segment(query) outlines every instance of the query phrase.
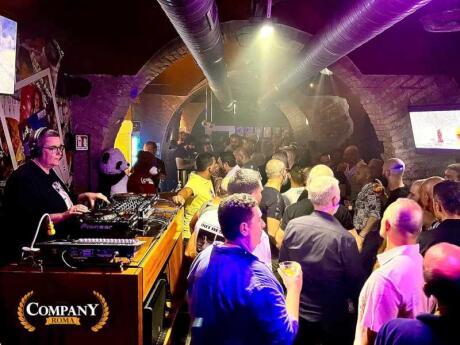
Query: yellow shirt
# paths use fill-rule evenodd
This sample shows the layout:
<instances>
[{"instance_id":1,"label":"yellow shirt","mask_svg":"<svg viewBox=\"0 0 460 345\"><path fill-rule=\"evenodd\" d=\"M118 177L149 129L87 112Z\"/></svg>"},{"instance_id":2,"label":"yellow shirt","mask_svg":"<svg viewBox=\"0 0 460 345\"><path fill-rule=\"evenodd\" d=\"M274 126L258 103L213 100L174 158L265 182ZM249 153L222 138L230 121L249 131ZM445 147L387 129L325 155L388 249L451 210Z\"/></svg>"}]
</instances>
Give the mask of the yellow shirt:
<instances>
[{"instance_id":1,"label":"yellow shirt","mask_svg":"<svg viewBox=\"0 0 460 345\"><path fill-rule=\"evenodd\" d=\"M187 200L185 204L184 227L184 231L183 238L190 238L191 234L189 226L190 221L198 210L206 203L211 200L214 196L214 190L213 186L212 181L204 178L192 171L185 186L189 188L193 191L193 195L189 198Z\"/></svg>"}]
</instances>

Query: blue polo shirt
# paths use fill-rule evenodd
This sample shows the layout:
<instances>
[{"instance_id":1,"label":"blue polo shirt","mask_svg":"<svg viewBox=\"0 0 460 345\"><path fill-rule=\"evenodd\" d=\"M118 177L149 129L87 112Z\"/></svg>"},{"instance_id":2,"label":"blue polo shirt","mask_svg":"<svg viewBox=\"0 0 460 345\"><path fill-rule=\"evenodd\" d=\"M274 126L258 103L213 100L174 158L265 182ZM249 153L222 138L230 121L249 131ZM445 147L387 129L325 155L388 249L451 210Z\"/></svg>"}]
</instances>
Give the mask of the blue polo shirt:
<instances>
[{"instance_id":1,"label":"blue polo shirt","mask_svg":"<svg viewBox=\"0 0 460 345\"><path fill-rule=\"evenodd\" d=\"M193 263L188 278L189 284L188 293L190 313L192 318L192 344L224 344L233 345L246 344L251 345L292 344L298 329L298 322L293 320L288 316L282 288L270 270L252 254L239 247L228 247L216 243L200 253Z\"/></svg>"}]
</instances>

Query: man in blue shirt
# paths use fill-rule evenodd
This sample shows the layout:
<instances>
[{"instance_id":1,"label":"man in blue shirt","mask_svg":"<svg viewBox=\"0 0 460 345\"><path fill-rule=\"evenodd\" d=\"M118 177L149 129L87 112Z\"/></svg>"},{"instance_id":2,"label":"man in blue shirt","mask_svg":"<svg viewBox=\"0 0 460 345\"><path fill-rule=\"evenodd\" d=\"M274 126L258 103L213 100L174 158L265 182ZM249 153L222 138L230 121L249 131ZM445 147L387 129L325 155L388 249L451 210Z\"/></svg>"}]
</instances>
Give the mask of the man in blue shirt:
<instances>
[{"instance_id":1,"label":"man in blue shirt","mask_svg":"<svg viewBox=\"0 0 460 345\"><path fill-rule=\"evenodd\" d=\"M190 312L192 319L192 344L224 344L233 345L246 344L251 345L292 344L298 329L299 297L302 284L301 272L289 277L280 272L288 293L285 298L282 288L268 267L251 253L260 242L262 230L265 224L261 218L261 212L254 197L247 194L233 194L221 202L218 212L218 216L225 243L215 243L201 252L192 265L188 279L189 283L188 293Z\"/></svg>"}]
</instances>

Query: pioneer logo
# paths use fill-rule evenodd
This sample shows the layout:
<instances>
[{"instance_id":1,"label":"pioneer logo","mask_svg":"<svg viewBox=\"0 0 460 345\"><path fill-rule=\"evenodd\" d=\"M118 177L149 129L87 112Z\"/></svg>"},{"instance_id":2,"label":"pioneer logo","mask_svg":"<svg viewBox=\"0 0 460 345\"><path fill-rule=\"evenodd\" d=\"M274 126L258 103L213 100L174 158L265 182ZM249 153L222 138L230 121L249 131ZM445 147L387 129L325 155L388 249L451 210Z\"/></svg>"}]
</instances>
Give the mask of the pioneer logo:
<instances>
[{"instance_id":1,"label":"pioneer logo","mask_svg":"<svg viewBox=\"0 0 460 345\"><path fill-rule=\"evenodd\" d=\"M81 318L93 319L97 321L91 328L92 332L97 332L107 323L109 315L109 307L104 297L96 291L92 291L95 298L99 303L91 303L75 305L66 305L62 304L56 305L49 305L41 304L39 301L33 300L34 291L30 291L22 297L19 303L17 312L19 321L24 328L30 332L34 332L38 324L39 320L44 320L43 324L46 326L57 325L70 325L81 326ZM99 318L96 317L100 314Z\"/></svg>"}]
</instances>

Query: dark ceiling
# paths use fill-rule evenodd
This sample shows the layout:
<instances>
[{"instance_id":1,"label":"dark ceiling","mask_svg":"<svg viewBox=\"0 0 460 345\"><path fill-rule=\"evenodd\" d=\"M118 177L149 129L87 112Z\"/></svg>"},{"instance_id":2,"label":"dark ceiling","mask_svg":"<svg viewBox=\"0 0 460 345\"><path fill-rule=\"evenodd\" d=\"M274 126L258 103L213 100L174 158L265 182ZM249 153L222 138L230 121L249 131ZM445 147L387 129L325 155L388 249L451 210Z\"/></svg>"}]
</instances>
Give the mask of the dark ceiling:
<instances>
[{"instance_id":1,"label":"dark ceiling","mask_svg":"<svg viewBox=\"0 0 460 345\"><path fill-rule=\"evenodd\" d=\"M135 74L146 61L158 50L177 35L169 21L155 0L132 0L128 1L110 0L0 0L0 14L18 21L20 36L25 37L53 37L57 39L65 53L62 69L69 74ZM433 0L431 3L353 52L349 56L365 74L424 74L445 73L460 79L460 33L429 33L424 31L419 21L422 15L445 9L453 0ZM274 0L272 16L282 23L313 34L324 27L327 20L346 6L352 0ZM252 16L252 0L217 0L221 22L239 19L247 19Z\"/></svg>"}]
</instances>

